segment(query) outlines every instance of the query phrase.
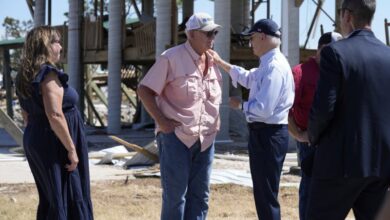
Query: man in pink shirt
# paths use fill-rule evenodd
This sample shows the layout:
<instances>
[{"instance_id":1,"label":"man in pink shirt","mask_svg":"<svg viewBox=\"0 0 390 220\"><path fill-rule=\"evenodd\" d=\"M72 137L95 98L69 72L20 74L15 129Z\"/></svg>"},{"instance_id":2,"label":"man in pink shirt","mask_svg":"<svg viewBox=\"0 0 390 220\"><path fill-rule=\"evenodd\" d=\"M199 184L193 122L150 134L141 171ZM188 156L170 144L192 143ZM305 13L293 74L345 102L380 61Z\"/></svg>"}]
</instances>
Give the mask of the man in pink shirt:
<instances>
[{"instance_id":1,"label":"man in pink shirt","mask_svg":"<svg viewBox=\"0 0 390 220\"><path fill-rule=\"evenodd\" d=\"M205 52L213 46L214 40L220 26L214 23L213 19L206 13L196 13L190 17L186 24L186 31L187 41L183 44L174 47L165 51L157 58L155 63L140 83L137 91L146 109L156 122L157 143L159 148L161 177L163 196L161 220L184 219L206 219L208 209L209 187L211 168L214 152L214 140L220 125L219 112L219 107L221 100L222 76L212 59Z\"/></svg>"}]
</instances>

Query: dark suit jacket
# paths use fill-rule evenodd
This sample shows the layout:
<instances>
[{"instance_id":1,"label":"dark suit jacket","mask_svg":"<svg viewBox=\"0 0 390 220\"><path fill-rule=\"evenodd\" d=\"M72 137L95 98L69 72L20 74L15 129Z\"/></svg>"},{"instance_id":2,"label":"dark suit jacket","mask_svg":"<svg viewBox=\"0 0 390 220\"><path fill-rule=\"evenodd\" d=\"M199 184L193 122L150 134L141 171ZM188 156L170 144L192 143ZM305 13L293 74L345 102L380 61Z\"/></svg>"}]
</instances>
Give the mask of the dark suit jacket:
<instances>
[{"instance_id":1,"label":"dark suit jacket","mask_svg":"<svg viewBox=\"0 0 390 220\"><path fill-rule=\"evenodd\" d=\"M320 76L310 115L308 129L311 144L318 147L314 158L313 171L313 177L321 178L360 177L376 176L381 177L390 177L390 48L377 39L370 30L359 30L354 32L347 38L334 43L324 48L321 53Z\"/></svg>"}]
</instances>

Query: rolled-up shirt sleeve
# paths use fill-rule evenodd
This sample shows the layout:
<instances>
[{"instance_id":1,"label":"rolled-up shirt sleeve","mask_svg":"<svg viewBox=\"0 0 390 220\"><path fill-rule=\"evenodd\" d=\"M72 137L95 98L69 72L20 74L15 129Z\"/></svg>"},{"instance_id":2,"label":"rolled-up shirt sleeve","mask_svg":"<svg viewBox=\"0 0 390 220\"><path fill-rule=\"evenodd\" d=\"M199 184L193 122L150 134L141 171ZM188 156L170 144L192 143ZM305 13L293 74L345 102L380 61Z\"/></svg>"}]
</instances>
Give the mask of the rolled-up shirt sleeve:
<instances>
[{"instance_id":1,"label":"rolled-up shirt sleeve","mask_svg":"<svg viewBox=\"0 0 390 220\"><path fill-rule=\"evenodd\" d=\"M258 68L254 68L250 70L249 71L241 67L234 65L232 65L232 67L229 73L230 76L232 81L232 85L236 88L237 88L237 82L244 87L248 89L250 89L250 86L253 81L254 73L257 69Z\"/></svg>"}]
</instances>

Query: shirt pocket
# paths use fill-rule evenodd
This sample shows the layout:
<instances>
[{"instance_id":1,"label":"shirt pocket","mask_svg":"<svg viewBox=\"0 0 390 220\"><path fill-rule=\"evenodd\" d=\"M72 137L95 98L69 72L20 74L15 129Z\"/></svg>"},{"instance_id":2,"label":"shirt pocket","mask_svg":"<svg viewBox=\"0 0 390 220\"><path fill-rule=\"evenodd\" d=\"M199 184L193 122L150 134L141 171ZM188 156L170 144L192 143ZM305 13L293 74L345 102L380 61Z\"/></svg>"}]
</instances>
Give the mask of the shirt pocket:
<instances>
[{"instance_id":1,"label":"shirt pocket","mask_svg":"<svg viewBox=\"0 0 390 220\"><path fill-rule=\"evenodd\" d=\"M181 76L174 79L171 83L171 85L174 89L174 93L178 95L176 96L179 97L188 101L191 100L198 100L199 98L199 90L198 81L197 77L189 75L184 75L186 76Z\"/></svg>"},{"instance_id":2,"label":"shirt pocket","mask_svg":"<svg viewBox=\"0 0 390 220\"><path fill-rule=\"evenodd\" d=\"M222 94L221 85L218 79L211 79L209 80L208 81L209 95L209 99L212 103L217 104L221 104L222 102Z\"/></svg>"}]
</instances>

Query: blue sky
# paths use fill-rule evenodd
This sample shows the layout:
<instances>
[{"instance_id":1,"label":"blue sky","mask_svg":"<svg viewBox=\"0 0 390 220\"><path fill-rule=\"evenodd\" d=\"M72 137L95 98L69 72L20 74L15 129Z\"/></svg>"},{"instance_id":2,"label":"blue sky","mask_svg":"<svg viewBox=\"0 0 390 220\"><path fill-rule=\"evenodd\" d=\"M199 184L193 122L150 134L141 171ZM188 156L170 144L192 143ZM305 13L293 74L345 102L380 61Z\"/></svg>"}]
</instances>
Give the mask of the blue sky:
<instances>
[{"instance_id":1,"label":"blue sky","mask_svg":"<svg viewBox=\"0 0 390 220\"><path fill-rule=\"evenodd\" d=\"M22 20L32 19L25 0L14 0L10 1L2 0L2 4L0 8L0 20L2 25L3 20L6 16L10 16ZM390 7L390 1L386 0L377 0L377 8L372 27L375 34L379 39L385 42L384 19L386 18L390 21L390 13L386 13ZM300 37L300 45L303 45L316 7L312 0L305 0L300 9L300 33L302 33ZM62 24L67 19L63 16L64 12L68 11L68 0L54 0L52 3L52 25L57 25ZM334 30L331 21L322 13L321 13L317 27L313 30L314 32L309 39L308 48L316 48L317 40L320 34L320 24L322 24L325 32ZM194 12L206 12L212 15L214 14L214 2L207 0L195 0ZM277 23L281 23L281 0L272 0L271 3L271 16ZM333 16L335 12L334 0L325 0L323 8L326 10L329 15ZM255 19L256 20L266 17L266 4L262 4L256 12ZM0 25L0 39L4 39L4 28Z\"/></svg>"}]
</instances>

